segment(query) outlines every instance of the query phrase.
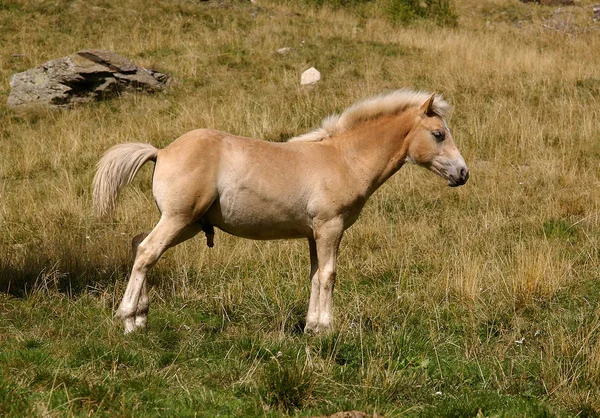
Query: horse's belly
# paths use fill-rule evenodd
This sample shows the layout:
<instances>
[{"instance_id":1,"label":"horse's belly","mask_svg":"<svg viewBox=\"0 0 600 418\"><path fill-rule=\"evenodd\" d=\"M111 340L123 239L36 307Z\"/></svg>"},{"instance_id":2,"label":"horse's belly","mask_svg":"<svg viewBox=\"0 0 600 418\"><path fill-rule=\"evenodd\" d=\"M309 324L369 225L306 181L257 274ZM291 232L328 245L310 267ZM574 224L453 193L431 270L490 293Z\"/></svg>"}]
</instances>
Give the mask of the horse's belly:
<instances>
[{"instance_id":1,"label":"horse's belly","mask_svg":"<svg viewBox=\"0 0 600 418\"><path fill-rule=\"evenodd\" d=\"M283 207L275 202L265 205L253 205L248 202L246 204L234 205L219 201L214 204L203 217L203 221L233 235L251 239L263 240L303 238L312 236L312 232L307 215L295 209Z\"/></svg>"},{"instance_id":2,"label":"horse's belly","mask_svg":"<svg viewBox=\"0 0 600 418\"><path fill-rule=\"evenodd\" d=\"M305 238L311 236L311 235L308 231L300 229L294 226L284 225L279 225L279 227L275 228L271 225L265 225L267 226L244 224L246 225L222 223L223 224L215 224L216 227L230 234L240 237L256 240L269 240L286 239Z\"/></svg>"}]
</instances>

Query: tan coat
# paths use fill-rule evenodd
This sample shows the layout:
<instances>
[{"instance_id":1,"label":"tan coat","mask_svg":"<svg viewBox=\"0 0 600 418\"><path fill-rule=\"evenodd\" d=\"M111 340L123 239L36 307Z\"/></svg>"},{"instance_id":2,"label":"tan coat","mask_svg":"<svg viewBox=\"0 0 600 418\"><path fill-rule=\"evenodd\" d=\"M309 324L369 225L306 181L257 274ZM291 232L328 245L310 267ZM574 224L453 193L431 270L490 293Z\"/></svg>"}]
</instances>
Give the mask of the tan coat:
<instances>
[{"instance_id":1,"label":"tan coat","mask_svg":"<svg viewBox=\"0 0 600 418\"><path fill-rule=\"evenodd\" d=\"M277 143L237 136L213 130L201 129L188 132L160 151L149 144L121 144L110 149L99 162L94 184L94 199L99 215L108 215L114 210L119 189L130 181L144 163L151 160L156 162L153 184L153 193L162 217L152 231L137 238L138 246L131 277L118 313L125 324L125 333L146 326L149 301L146 288L146 274L166 249L190 238L202 230L207 234L207 244L212 247L215 227L236 236L253 239L278 239L305 238L309 241L312 286L305 331L315 332L332 330L332 293L335 280L337 254L343 232L356 221L366 201L376 189L407 162L417 163L447 179L450 186L464 185L468 178L468 170L443 119L449 105L438 96L403 90L357 103L341 114L325 120L322 128L284 143Z\"/></svg>"}]
</instances>

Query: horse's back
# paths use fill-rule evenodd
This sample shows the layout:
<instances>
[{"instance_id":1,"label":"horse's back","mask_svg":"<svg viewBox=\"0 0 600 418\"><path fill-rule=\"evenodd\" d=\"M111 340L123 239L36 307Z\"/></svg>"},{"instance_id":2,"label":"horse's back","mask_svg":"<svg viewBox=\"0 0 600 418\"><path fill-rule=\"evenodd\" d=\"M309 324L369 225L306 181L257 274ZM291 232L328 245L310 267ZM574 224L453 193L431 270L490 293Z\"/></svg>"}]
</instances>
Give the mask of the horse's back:
<instances>
[{"instance_id":1,"label":"horse's back","mask_svg":"<svg viewBox=\"0 0 600 418\"><path fill-rule=\"evenodd\" d=\"M199 129L185 134L160 151L157 157L153 185L154 196L161 212L191 218L217 227L233 234L258 239L291 238L308 235L310 231L306 208L310 186L305 180L305 174L309 167L307 157L299 146L236 136L215 130Z\"/></svg>"},{"instance_id":2,"label":"horse's back","mask_svg":"<svg viewBox=\"0 0 600 418\"><path fill-rule=\"evenodd\" d=\"M187 133L159 152L157 159L153 190L160 211L191 218L207 225L215 226L234 235L256 239L294 238L311 236L313 217L333 218L347 212L345 218L355 218L364 202L358 202L362 196L355 196L348 184L353 181L347 175L347 170L339 160L338 152L324 142L305 142L277 143L236 136L215 130L199 129Z\"/></svg>"}]
</instances>

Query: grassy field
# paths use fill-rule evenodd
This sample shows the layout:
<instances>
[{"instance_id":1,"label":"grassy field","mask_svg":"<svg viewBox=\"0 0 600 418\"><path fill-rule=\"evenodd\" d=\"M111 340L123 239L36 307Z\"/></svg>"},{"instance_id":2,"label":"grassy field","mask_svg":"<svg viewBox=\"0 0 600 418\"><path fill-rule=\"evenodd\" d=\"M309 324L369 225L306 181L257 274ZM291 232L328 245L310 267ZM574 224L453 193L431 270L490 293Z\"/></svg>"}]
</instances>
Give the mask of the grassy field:
<instances>
[{"instance_id":1,"label":"grassy field","mask_svg":"<svg viewBox=\"0 0 600 418\"><path fill-rule=\"evenodd\" d=\"M560 9L512 0L465 0L428 2L427 12L414 13L397 1L207 1L5 0L0 5L0 416L314 416L355 409L390 417L588 417L600 415L600 124L600 23L593 24L590 0ZM124 291L131 263L130 239L159 220L151 195L150 164L123 193L114 220L97 220L92 213L90 185L99 156L114 143L134 141L163 146L192 128L207 127L278 142L313 129L328 114L339 112L360 98L403 87L440 92L455 107L448 122L472 174L466 186L451 190L439 177L414 166L406 166L376 193L342 242L335 296L335 334L309 337L301 332L310 294L308 248L304 241L253 242L217 232L215 249L208 249L200 237L167 252L150 274L151 305L148 332L125 336L113 316ZM172 74L176 81L168 92L155 95L130 95L68 111L14 113L5 106L10 75L86 48L111 49L144 66ZM313 65L322 72L322 81L313 89L299 88L300 73ZM293 48L285 56L273 52L282 47Z\"/></svg>"}]
</instances>

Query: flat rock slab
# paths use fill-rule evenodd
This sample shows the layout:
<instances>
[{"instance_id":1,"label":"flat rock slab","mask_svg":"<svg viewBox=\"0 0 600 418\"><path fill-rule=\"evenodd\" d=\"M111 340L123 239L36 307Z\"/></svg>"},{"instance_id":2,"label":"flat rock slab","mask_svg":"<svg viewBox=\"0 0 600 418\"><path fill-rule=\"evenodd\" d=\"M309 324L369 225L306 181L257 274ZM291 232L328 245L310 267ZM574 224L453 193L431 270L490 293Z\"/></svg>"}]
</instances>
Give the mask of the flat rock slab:
<instances>
[{"instance_id":1,"label":"flat rock slab","mask_svg":"<svg viewBox=\"0 0 600 418\"><path fill-rule=\"evenodd\" d=\"M97 50L84 50L71 55L47 62L38 67L12 76L10 82L11 91L7 103L9 107L14 108L30 105L42 105L54 108L67 108L97 100L103 100L117 96L125 91L143 91L152 93L164 90L171 81L171 77L162 73L137 66L128 59L111 51Z\"/></svg>"}]
</instances>

